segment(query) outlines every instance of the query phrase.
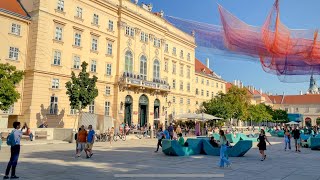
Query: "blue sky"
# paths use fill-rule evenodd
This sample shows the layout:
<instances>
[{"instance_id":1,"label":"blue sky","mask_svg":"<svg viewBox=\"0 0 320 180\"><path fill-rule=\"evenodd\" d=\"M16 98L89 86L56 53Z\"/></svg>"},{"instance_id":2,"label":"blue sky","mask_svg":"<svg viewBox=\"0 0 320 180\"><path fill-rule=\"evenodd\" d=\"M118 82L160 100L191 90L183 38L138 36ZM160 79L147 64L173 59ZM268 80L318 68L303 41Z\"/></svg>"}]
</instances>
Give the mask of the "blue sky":
<instances>
[{"instance_id":1,"label":"blue sky","mask_svg":"<svg viewBox=\"0 0 320 180\"><path fill-rule=\"evenodd\" d=\"M273 0L145 0L144 3L152 3L155 11L164 10L165 14L168 15L207 23L220 25L220 19L218 11L218 3L242 20L250 25L261 26L268 14L274 2ZM301 83L284 83L279 80L277 76L264 72L260 64L250 61L235 59L227 55L222 56L213 53L210 57L210 67L226 80L232 82L236 79L241 80L246 85L253 85L257 88L260 88L264 91L272 92L274 94L297 94L301 91L306 92L309 85L309 82ZM290 28L295 29L315 29L320 27L320 13L319 9L320 5L320 0L280 0L280 11L281 21ZM203 63L206 60L202 59Z\"/></svg>"}]
</instances>

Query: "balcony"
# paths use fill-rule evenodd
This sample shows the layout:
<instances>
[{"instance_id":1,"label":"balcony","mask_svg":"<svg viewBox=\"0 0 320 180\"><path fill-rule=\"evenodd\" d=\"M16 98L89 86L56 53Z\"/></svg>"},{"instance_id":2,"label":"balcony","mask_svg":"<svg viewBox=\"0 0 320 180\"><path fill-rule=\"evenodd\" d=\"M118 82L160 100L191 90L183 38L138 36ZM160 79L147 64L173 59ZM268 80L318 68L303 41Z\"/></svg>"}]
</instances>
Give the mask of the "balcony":
<instances>
[{"instance_id":1,"label":"balcony","mask_svg":"<svg viewBox=\"0 0 320 180\"><path fill-rule=\"evenodd\" d=\"M124 72L120 78L118 83L120 88L120 90L125 90L130 89L136 92L142 92L149 91L149 93L154 94L158 93L163 94L168 94L170 91L170 87L166 80L158 79L147 80L147 79L140 75L134 74L135 73Z\"/></svg>"}]
</instances>

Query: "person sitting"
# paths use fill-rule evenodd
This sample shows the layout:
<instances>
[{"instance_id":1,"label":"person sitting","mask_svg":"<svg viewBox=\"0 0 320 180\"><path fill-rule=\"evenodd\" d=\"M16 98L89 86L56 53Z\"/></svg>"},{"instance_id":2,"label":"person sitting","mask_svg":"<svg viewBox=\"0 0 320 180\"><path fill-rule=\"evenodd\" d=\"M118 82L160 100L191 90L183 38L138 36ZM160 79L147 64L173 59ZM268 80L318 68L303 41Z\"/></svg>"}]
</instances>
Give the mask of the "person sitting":
<instances>
[{"instance_id":1,"label":"person sitting","mask_svg":"<svg viewBox=\"0 0 320 180\"><path fill-rule=\"evenodd\" d=\"M179 137L178 142L181 146L188 147L188 143L186 142L185 141L182 135L182 133L179 133L178 135Z\"/></svg>"},{"instance_id":2,"label":"person sitting","mask_svg":"<svg viewBox=\"0 0 320 180\"><path fill-rule=\"evenodd\" d=\"M210 141L210 144L214 147L218 147L219 146L217 142L215 141L214 137L211 137L209 143Z\"/></svg>"},{"instance_id":3,"label":"person sitting","mask_svg":"<svg viewBox=\"0 0 320 180\"><path fill-rule=\"evenodd\" d=\"M30 141L33 141L33 135L30 128L28 127L26 123L25 123L21 130L23 133L23 135L29 136Z\"/></svg>"}]
</instances>

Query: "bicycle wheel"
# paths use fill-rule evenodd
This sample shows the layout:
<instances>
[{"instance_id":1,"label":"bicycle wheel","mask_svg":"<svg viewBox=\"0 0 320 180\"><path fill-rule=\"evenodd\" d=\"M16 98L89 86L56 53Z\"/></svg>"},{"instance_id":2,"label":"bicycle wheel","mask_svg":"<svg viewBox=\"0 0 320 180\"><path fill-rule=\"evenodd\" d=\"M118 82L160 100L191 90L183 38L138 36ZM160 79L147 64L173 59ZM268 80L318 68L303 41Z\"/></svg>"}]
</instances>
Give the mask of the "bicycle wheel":
<instances>
[{"instance_id":1,"label":"bicycle wheel","mask_svg":"<svg viewBox=\"0 0 320 180\"><path fill-rule=\"evenodd\" d=\"M114 141L117 141L118 139L118 135L115 135L113 138Z\"/></svg>"},{"instance_id":2,"label":"bicycle wheel","mask_svg":"<svg viewBox=\"0 0 320 180\"><path fill-rule=\"evenodd\" d=\"M142 138L142 134L137 134L136 137L140 139Z\"/></svg>"},{"instance_id":3,"label":"bicycle wheel","mask_svg":"<svg viewBox=\"0 0 320 180\"><path fill-rule=\"evenodd\" d=\"M123 134L121 138L123 142L124 141L126 140L126 136L124 135Z\"/></svg>"}]
</instances>

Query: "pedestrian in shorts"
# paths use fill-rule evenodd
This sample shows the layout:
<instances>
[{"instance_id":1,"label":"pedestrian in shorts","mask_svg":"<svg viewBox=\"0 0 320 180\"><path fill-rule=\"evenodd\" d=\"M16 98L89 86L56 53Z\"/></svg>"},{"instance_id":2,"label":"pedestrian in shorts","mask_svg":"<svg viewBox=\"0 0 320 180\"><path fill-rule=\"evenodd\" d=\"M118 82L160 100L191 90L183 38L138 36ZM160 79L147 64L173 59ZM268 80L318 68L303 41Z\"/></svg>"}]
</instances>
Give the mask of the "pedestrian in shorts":
<instances>
[{"instance_id":1,"label":"pedestrian in shorts","mask_svg":"<svg viewBox=\"0 0 320 180\"><path fill-rule=\"evenodd\" d=\"M81 153L84 149L85 151L86 141L87 143L87 138L88 134L84 127L84 124L83 126L82 124L81 129L78 133L77 138L77 145L78 143L77 150L77 157L80 157L81 155Z\"/></svg>"},{"instance_id":2,"label":"pedestrian in shorts","mask_svg":"<svg viewBox=\"0 0 320 180\"><path fill-rule=\"evenodd\" d=\"M300 130L296 127L298 126L295 126L293 131L292 132L294 139L295 144L296 152L301 152L300 149L301 140L300 135Z\"/></svg>"},{"instance_id":3,"label":"pedestrian in shorts","mask_svg":"<svg viewBox=\"0 0 320 180\"><path fill-rule=\"evenodd\" d=\"M89 124L88 129L89 130L87 136L87 141L85 149L86 155L87 158L91 158L93 154L92 151L92 149L95 137L95 132L92 128L92 125L90 125Z\"/></svg>"}]
</instances>

